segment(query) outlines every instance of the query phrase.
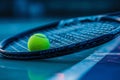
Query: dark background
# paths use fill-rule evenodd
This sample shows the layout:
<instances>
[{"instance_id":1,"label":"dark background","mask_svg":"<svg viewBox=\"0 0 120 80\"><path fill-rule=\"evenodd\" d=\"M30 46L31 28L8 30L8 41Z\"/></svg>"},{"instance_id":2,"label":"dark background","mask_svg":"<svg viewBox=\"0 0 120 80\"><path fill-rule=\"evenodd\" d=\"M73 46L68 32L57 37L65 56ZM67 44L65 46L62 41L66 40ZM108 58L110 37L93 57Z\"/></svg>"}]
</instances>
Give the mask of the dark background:
<instances>
[{"instance_id":1,"label":"dark background","mask_svg":"<svg viewBox=\"0 0 120 80\"><path fill-rule=\"evenodd\" d=\"M33 18L50 17L73 17L82 16L91 15L107 13L112 12L120 11L120 0L0 0L0 17L5 18L28 18L26 19Z\"/></svg>"}]
</instances>

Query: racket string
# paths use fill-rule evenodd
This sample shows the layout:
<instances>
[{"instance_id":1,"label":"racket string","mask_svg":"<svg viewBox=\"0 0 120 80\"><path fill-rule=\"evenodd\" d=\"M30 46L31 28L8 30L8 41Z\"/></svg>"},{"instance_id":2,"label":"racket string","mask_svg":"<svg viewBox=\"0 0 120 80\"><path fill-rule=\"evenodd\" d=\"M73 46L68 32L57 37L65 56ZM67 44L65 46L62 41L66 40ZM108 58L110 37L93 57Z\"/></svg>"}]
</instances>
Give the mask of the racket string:
<instances>
[{"instance_id":1,"label":"racket string","mask_svg":"<svg viewBox=\"0 0 120 80\"><path fill-rule=\"evenodd\" d=\"M17 52L19 52L19 50L15 47L12 45L8 45L10 46L6 48L6 51Z\"/></svg>"}]
</instances>

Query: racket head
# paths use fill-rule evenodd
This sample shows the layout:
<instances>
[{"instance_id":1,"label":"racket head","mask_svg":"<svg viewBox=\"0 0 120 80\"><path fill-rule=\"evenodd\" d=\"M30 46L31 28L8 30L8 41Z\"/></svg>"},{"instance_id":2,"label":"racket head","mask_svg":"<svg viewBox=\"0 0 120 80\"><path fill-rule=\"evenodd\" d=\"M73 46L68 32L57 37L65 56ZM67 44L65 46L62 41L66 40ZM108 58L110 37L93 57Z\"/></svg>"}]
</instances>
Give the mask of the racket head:
<instances>
[{"instance_id":1,"label":"racket head","mask_svg":"<svg viewBox=\"0 0 120 80\"><path fill-rule=\"evenodd\" d=\"M43 59L55 57L61 56L73 53L79 51L80 51L98 46L111 40L118 36L120 32L120 26L119 21L115 19L110 17L92 16L93 17L76 18L65 20L53 22L53 23L38 27L34 29L29 30L17 35L7 39L1 42L1 47L0 52L2 53L3 57L14 59L37 59L35 58ZM50 49L46 50L40 51L29 52L27 48L27 42L29 37L35 33L42 33L46 35L50 41L51 45Z\"/></svg>"}]
</instances>

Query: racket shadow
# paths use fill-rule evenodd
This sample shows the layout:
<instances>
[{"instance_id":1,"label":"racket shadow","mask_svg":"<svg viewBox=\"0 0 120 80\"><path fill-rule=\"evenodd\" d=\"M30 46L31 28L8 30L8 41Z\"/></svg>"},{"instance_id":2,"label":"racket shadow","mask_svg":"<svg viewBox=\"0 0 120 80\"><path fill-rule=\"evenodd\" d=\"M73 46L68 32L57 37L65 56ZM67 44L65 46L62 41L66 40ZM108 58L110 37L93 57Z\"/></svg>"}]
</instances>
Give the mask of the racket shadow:
<instances>
[{"instance_id":1,"label":"racket shadow","mask_svg":"<svg viewBox=\"0 0 120 80\"><path fill-rule=\"evenodd\" d=\"M69 63L76 63L81 61L87 57L91 54L95 52L94 51L98 49L100 46L93 48L79 52L74 53L72 54L59 57L47 59L40 60L44 62L56 63L60 63L64 64Z\"/></svg>"}]
</instances>

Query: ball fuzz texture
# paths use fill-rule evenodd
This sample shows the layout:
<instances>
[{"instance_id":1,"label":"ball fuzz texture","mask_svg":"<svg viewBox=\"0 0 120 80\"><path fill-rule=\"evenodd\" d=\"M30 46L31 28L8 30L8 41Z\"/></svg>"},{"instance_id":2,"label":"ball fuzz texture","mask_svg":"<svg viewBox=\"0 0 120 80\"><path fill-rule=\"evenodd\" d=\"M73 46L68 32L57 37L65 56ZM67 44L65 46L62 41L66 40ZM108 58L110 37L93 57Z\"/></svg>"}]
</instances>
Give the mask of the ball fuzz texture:
<instances>
[{"instance_id":1,"label":"ball fuzz texture","mask_svg":"<svg viewBox=\"0 0 120 80\"><path fill-rule=\"evenodd\" d=\"M28 50L31 51L36 51L45 50L50 48L50 43L47 37L43 34L38 33L33 35L29 38L28 43Z\"/></svg>"}]
</instances>

